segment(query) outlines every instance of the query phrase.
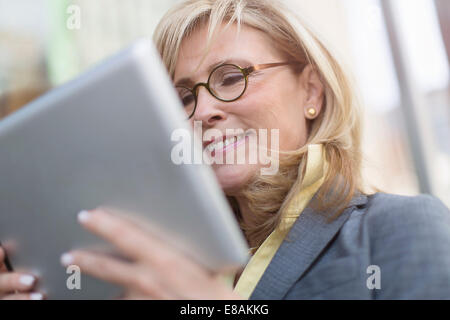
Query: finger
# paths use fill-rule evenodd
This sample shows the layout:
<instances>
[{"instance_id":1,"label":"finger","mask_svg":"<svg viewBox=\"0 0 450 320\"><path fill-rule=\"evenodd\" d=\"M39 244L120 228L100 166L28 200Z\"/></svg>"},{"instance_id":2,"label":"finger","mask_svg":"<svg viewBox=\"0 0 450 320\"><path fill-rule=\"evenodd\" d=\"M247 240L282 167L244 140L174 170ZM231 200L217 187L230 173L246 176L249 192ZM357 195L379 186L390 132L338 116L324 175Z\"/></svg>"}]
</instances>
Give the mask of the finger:
<instances>
[{"instance_id":1,"label":"finger","mask_svg":"<svg viewBox=\"0 0 450 320\"><path fill-rule=\"evenodd\" d=\"M152 289L146 288L143 290L129 290L125 291L123 296L119 298L122 300L175 300L178 298L168 291L161 287L156 285Z\"/></svg>"},{"instance_id":2,"label":"finger","mask_svg":"<svg viewBox=\"0 0 450 320\"><path fill-rule=\"evenodd\" d=\"M174 248L165 244L126 219L114 214L109 213L104 210L96 210L89 212L83 212L79 214L79 220L88 230L112 243L121 252L125 255L131 258L149 263L151 268L161 277L167 278L175 283L189 281L192 283L211 276L210 272ZM183 265L183 271L181 274L178 266Z\"/></svg>"},{"instance_id":3,"label":"finger","mask_svg":"<svg viewBox=\"0 0 450 320\"><path fill-rule=\"evenodd\" d=\"M166 292L165 288L162 287L148 268L140 268L135 265L104 255L81 250L77 250L64 254L61 259L62 264L66 266L71 265L76 265L80 268L81 272L88 274L99 279L119 285L125 288L127 292L140 292L134 296L154 297L156 299L168 299L172 296Z\"/></svg>"},{"instance_id":4,"label":"finger","mask_svg":"<svg viewBox=\"0 0 450 320\"><path fill-rule=\"evenodd\" d=\"M122 300L155 300L155 297L150 296L149 294L145 295L141 292L140 292L129 290L130 291L126 291L122 297L119 298Z\"/></svg>"},{"instance_id":5,"label":"finger","mask_svg":"<svg viewBox=\"0 0 450 320\"><path fill-rule=\"evenodd\" d=\"M28 293L14 294L8 295L3 297L2 300L42 300L45 298L43 294L41 293L36 292L32 293Z\"/></svg>"},{"instance_id":6,"label":"finger","mask_svg":"<svg viewBox=\"0 0 450 320\"><path fill-rule=\"evenodd\" d=\"M105 281L120 285L125 287L129 287L133 285L134 266L128 262L124 262L102 254L80 250L76 250L62 255L61 262L64 266L75 265L79 267L82 273L85 273Z\"/></svg>"},{"instance_id":7,"label":"finger","mask_svg":"<svg viewBox=\"0 0 450 320\"><path fill-rule=\"evenodd\" d=\"M35 276L28 274L18 273L14 273L4 273L0 274L0 292L5 293L17 291L27 291L31 290L34 286L37 280Z\"/></svg>"},{"instance_id":8,"label":"finger","mask_svg":"<svg viewBox=\"0 0 450 320\"><path fill-rule=\"evenodd\" d=\"M79 214L79 221L88 230L111 243L122 253L130 258L139 260L148 258L148 253L151 249L153 255L163 254L168 251L166 247L148 234L132 223L121 217L102 210L89 211L91 212L84 211ZM145 250L141 249L145 246Z\"/></svg>"},{"instance_id":9,"label":"finger","mask_svg":"<svg viewBox=\"0 0 450 320\"><path fill-rule=\"evenodd\" d=\"M4 249L1 246L0 249L0 272L7 272L8 270L6 266L5 259L6 257Z\"/></svg>"},{"instance_id":10,"label":"finger","mask_svg":"<svg viewBox=\"0 0 450 320\"><path fill-rule=\"evenodd\" d=\"M121 301L122 300L165 300L163 299L157 299L153 297L148 295L138 294L129 294L122 297ZM169 299L167 300L171 300L173 299Z\"/></svg>"}]
</instances>

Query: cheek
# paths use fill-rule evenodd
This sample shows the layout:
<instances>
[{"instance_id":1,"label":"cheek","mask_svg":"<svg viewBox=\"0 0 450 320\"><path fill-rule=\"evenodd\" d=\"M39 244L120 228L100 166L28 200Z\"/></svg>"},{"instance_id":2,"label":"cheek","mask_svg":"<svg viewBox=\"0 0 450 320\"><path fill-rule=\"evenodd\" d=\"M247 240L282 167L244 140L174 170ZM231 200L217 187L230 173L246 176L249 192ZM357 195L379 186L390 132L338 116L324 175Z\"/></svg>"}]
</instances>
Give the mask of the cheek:
<instances>
[{"instance_id":1,"label":"cheek","mask_svg":"<svg viewBox=\"0 0 450 320\"><path fill-rule=\"evenodd\" d=\"M307 139L307 125L300 102L297 102L298 98L282 93L274 94L275 90L259 90L259 91L243 100L236 116L246 119L247 123L251 124L254 129L264 128L269 130L268 136L270 136L270 129L279 129L279 146L281 150L292 150L297 149L303 146Z\"/></svg>"},{"instance_id":2,"label":"cheek","mask_svg":"<svg viewBox=\"0 0 450 320\"><path fill-rule=\"evenodd\" d=\"M279 118L279 114L283 111L279 100L279 94L273 88L257 83L250 86L245 96L238 100L236 104L230 111L236 116L251 125L253 129L266 128L275 128Z\"/></svg>"},{"instance_id":3,"label":"cheek","mask_svg":"<svg viewBox=\"0 0 450 320\"><path fill-rule=\"evenodd\" d=\"M301 148L305 144L307 140L307 126L306 121L304 117L303 118L299 117L298 119L292 118L284 120L285 124L280 131L280 150L293 150Z\"/></svg>"}]
</instances>

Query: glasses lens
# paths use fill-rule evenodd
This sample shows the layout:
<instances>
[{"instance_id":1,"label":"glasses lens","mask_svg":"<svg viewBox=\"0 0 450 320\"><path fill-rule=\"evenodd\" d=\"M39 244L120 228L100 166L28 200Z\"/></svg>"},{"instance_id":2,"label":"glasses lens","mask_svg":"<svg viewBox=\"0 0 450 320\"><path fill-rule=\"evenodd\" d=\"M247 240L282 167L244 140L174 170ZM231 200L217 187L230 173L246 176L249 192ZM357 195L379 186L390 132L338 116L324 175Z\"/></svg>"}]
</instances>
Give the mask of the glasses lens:
<instances>
[{"instance_id":1,"label":"glasses lens","mask_svg":"<svg viewBox=\"0 0 450 320\"><path fill-rule=\"evenodd\" d=\"M217 98L224 100L233 100L237 98L244 92L246 84L245 77L244 75L238 67L233 65L223 65L215 70L211 75L209 82L209 85L211 90Z\"/></svg>"},{"instance_id":2,"label":"glasses lens","mask_svg":"<svg viewBox=\"0 0 450 320\"><path fill-rule=\"evenodd\" d=\"M187 113L188 117L190 117L194 111L195 107L196 100L194 95L193 95L192 91L184 87L176 87L177 91L185 111Z\"/></svg>"}]
</instances>

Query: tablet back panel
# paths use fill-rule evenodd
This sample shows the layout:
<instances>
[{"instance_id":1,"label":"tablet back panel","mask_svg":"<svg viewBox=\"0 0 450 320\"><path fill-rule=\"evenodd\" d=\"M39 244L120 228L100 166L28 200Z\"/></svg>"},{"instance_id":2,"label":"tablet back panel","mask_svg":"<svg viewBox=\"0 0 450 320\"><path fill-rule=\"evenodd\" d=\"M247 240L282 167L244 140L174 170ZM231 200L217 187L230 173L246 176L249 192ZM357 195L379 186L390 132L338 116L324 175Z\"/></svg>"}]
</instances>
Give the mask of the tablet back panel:
<instances>
[{"instance_id":1,"label":"tablet back panel","mask_svg":"<svg viewBox=\"0 0 450 320\"><path fill-rule=\"evenodd\" d=\"M138 216L147 218L155 225L173 234L172 241L184 248L189 255L208 267L215 269L243 264L248 260L246 243L211 169L203 165L175 165L171 159L172 148L181 142L171 140L171 134L178 128L190 129L176 93L153 45L144 40L111 58L75 80L54 90L0 122L0 240L7 249L14 270L31 270L41 276L41 289L47 292L49 298L68 299L95 299L112 298L119 293L118 288L81 274L81 289L69 289L66 282L75 280L69 277L77 272L61 267L59 260L62 253L75 248L108 248L100 240L82 229L76 221L76 215L81 210L105 206L122 211L132 212Z\"/></svg>"}]
</instances>

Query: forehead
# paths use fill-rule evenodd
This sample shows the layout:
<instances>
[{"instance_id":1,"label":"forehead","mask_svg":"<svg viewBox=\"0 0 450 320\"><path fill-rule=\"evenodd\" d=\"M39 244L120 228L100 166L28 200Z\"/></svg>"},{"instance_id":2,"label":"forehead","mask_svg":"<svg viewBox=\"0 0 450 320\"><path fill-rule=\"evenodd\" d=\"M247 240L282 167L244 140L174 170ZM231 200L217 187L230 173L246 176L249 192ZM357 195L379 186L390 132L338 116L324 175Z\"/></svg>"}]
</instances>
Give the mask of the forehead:
<instances>
[{"instance_id":1,"label":"forehead","mask_svg":"<svg viewBox=\"0 0 450 320\"><path fill-rule=\"evenodd\" d=\"M239 34L236 24L233 24L224 29L225 25L223 25L217 30L213 39L211 47L205 57L207 41L207 33L208 31L206 26L200 28L182 41L174 75L174 81L187 77L193 79L207 74L211 66L225 60L248 61L253 64L273 62L278 62L280 56L272 42L264 33L254 28L242 24ZM241 65L243 68L248 66Z\"/></svg>"}]
</instances>

